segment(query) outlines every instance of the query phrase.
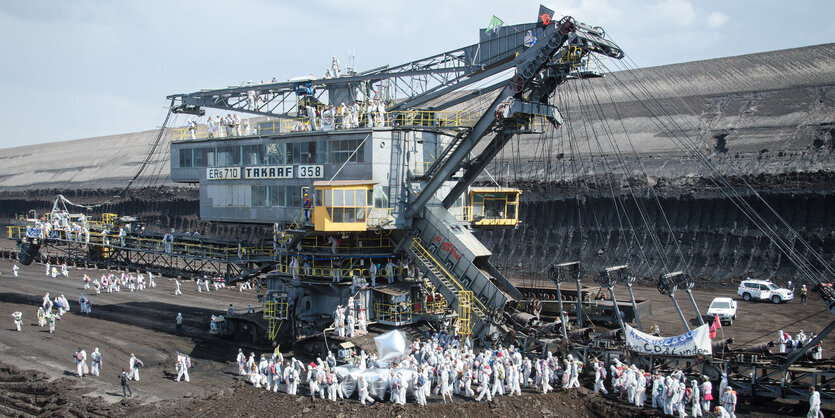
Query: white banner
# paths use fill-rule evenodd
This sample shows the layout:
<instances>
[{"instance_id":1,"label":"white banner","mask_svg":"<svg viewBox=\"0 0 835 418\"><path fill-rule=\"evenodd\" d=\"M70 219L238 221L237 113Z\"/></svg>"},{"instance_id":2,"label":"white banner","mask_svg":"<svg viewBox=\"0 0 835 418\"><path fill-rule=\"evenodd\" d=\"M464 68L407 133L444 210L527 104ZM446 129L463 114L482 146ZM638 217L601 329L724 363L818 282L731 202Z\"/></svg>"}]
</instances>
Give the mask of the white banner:
<instances>
[{"instance_id":1,"label":"white banner","mask_svg":"<svg viewBox=\"0 0 835 418\"><path fill-rule=\"evenodd\" d=\"M671 337L657 337L644 333L625 324L627 349L639 353L660 355L690 357L694 356L698 354L705 355L712 355L711 340L709 336L709 325L707 324L701 326L684 334Z\"/></svg>"}]
</instances>

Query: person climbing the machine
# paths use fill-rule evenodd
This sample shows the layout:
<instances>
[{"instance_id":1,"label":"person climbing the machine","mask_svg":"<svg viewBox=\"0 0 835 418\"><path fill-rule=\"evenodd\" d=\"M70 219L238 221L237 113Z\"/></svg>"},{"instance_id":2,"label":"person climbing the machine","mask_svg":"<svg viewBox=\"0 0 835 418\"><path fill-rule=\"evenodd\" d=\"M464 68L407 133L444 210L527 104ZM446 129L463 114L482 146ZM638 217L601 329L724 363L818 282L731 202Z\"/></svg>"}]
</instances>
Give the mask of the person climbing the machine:
<instances>
[{"instance_id":1,"label":"person climbing the machine","mask_svg":"<svg viewBox=\"0 0 835 418\"><path fill-rule=\"evenodd\" d=\"M312 206L312 202L307 193L305 193L304 196L303 205L305 220L306 222L310 222L310 210Z\"/></svg>"}]
</instances>

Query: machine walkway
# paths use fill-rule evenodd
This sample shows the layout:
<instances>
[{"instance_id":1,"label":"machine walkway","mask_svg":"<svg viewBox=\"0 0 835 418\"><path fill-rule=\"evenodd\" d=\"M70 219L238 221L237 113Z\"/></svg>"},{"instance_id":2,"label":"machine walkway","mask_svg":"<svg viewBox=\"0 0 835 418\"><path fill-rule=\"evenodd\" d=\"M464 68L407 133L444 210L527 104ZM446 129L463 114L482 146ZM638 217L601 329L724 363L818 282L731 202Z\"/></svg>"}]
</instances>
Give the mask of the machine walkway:
<instances>
[{"instance_id":1,"label":"machine walkway","mask_svg":"<svg viewBox=\"0 0 835 418\"><path fill-rule=\"evenodd\" d=\"M47 237L42 232L26 226L8 226L8 238L22 245L33 245L39 248L50 248L55 255L38 253L37 259L45 261L51 257L56 257L69 264L80 266L94 266L104 268L134 269L172 276L180 276L184 278L221 277L229 284L256 277L274 264L272 250L267 248L242 246L221 240L182 235L170 240L163 237L109 234L94 232L87 235L69 234L63 230L52 230Z\"/></svg>"}]
</instances>

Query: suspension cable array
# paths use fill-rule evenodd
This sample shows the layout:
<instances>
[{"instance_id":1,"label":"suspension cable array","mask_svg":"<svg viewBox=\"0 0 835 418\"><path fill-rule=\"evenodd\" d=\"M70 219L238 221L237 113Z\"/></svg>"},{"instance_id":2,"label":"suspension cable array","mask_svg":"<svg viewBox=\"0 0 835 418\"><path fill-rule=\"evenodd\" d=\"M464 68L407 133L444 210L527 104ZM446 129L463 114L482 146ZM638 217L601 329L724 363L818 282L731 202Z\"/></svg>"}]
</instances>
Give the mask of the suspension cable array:
<instances>
[{"instance_id":1,"label":"suspension cable array","mask_svg":"<svg viewBox=\"0 0 835 418\"><path fill-rule=\"evenodd\" d=\"M57 197L65 204L90 210L103 207L122 197L135 183L139 184L143 184L143 187L151 187L159 182L162 175L162 164L156 164L157 167L145 181L144 183L138 181L145 170L154 162L168 160L170 151L163 143L166 138L167 129L170 118L173 113L169 108L166 113L165 118L147 152L139 166L136 172L123 188L110 197L100 203L89 205L85 205L74 202L61 195ZM163 148L163 154L158 157L159 148ZM158 159L154 160L155 155Z\"/></svg>"}]
</instances>

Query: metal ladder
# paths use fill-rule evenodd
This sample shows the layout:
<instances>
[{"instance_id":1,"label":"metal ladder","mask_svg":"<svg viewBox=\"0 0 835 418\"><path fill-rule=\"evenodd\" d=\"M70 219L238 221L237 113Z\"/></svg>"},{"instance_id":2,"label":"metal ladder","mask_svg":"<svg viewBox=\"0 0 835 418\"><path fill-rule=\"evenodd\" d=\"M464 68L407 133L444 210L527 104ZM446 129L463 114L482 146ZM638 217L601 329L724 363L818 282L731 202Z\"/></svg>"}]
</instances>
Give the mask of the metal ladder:
<instances>
[{"instance_id":1,"label":"metal ladder","mask_svg":"<svg viewBox=\"0 0 835 418\"><path fill-rule=\"evenodd\" d=\"M458 291L458 333L463 337L470 337L472 334L472 318L473 304L472 306L473 295L473 291Z\"/></svg>"},{"instance_id":2,"label":"metal ladder","mask_svg":"<svg viewBox=\"0 0 835 418\"><path fill-rule=\"evenodd\" d=\"M284 321L287 317L288 304L287 303L286 296L282 296L274 301L272 300L268 300L263 303L263 318L268 321L268 339L274 341L278 334Z\"/></svg>"}]
</instances>

